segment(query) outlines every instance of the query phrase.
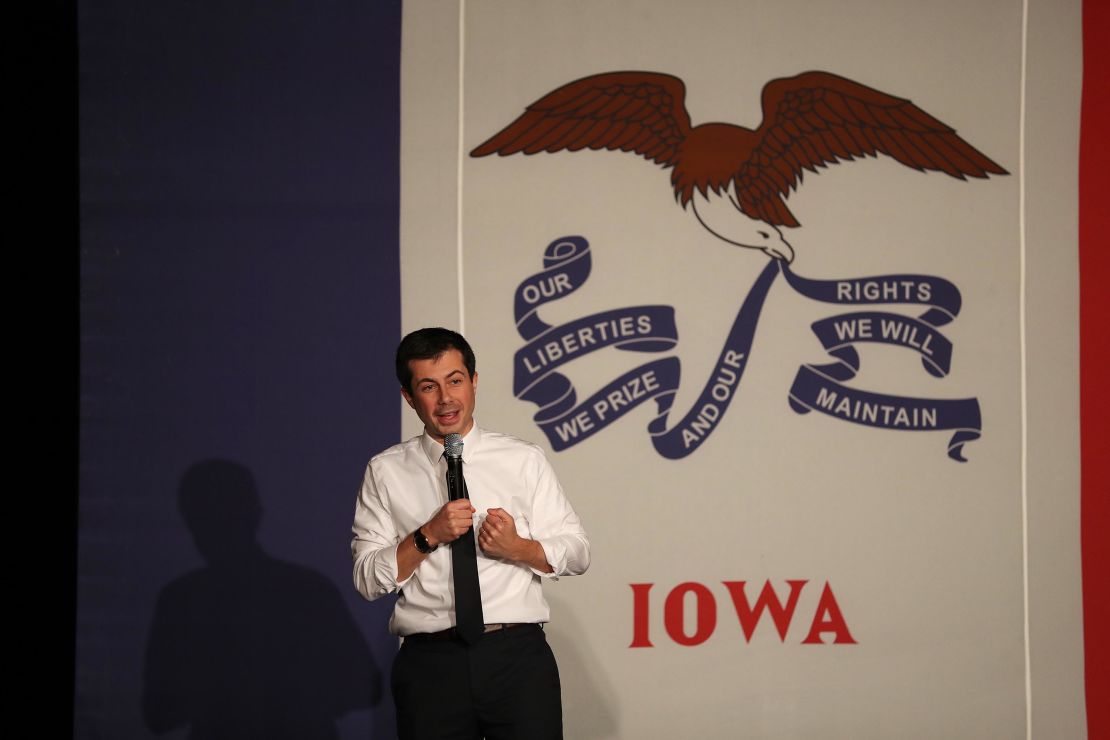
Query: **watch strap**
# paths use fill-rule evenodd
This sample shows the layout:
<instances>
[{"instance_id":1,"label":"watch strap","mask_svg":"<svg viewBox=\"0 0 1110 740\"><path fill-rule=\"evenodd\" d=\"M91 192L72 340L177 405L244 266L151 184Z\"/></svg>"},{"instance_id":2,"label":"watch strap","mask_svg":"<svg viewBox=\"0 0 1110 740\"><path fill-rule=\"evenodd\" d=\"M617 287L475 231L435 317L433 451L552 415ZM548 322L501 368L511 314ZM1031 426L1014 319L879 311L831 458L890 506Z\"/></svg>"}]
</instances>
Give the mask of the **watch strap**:
<instances>
[{"instance_id":1,"label":"watch strap","mask_svg":"<svg viewBox=\"0 0 1110 740\"><path fill-rule=\"evenodd\" d=\"M418 551L424 554L429 554L438 548L438 545L434 547L430 545L426 536L421 532L422 527L418 527L413 534L414 543Z\"/></svg>"}]
</instances>

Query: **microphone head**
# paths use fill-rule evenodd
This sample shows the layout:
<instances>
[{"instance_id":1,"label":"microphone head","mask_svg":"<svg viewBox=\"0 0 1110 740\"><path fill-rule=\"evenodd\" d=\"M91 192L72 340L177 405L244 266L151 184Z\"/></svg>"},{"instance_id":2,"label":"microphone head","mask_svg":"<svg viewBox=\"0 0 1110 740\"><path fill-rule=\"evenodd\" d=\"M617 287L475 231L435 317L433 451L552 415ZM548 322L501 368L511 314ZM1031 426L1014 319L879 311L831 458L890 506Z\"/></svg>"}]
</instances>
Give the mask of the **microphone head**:
<instances>
[{"instance_id":1,"label":"microphone head","mask_svg":"<svg viewBox=\"0 0 1110 740\"><path fill-rule=\"evenodd\" d=\"M463 450L463 440L461 435L456 433L446 435L444 443L444 454L448 457L461 457Z\"/></svg>"}]
</instances>

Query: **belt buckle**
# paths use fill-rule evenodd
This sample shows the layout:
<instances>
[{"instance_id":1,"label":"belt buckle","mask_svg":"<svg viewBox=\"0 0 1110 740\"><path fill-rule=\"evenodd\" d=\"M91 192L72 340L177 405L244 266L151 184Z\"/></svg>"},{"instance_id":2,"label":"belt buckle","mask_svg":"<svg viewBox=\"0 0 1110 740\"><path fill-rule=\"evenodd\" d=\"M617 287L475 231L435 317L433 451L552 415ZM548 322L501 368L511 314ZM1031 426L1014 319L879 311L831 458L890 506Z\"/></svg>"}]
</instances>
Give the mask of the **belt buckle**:
<instances>
[{"instance_id":1,"label":"belt buckle","mask_svg":"<svg viewBox=\"0 0 1110 740\"><path fill-rule=\"evenodd\" d=\"M530 623L494 623L485 625L485 634L496 632L504 632L517 627L525 626Z\"/></svg>"}]
</instances>

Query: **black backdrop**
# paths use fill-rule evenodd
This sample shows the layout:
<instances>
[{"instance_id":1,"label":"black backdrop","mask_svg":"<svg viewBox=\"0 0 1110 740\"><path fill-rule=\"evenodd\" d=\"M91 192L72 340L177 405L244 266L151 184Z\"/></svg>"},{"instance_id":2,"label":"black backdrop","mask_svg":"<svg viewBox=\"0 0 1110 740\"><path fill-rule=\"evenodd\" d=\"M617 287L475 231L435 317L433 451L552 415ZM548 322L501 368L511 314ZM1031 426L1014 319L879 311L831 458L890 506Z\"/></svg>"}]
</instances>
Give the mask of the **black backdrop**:
<instances>
[{"instance_id":1,"label":"black backdrop","mask_svg":"<svg viewBox=\"0 0 1110 740\"><path fill-rule=\"evenodd\" d=\"M395 734L387 677L396 642L385 633L391 602L364 603L350 584L349 529L357 487L368 455L398 440L400 409L390 357L399 333L398 186L400 2L261 2L102 0L77 4L80 239L80 411L73 722L77 738L181 737L191 723L194 736L390 737Z\"/></svg>"}]
</instances>

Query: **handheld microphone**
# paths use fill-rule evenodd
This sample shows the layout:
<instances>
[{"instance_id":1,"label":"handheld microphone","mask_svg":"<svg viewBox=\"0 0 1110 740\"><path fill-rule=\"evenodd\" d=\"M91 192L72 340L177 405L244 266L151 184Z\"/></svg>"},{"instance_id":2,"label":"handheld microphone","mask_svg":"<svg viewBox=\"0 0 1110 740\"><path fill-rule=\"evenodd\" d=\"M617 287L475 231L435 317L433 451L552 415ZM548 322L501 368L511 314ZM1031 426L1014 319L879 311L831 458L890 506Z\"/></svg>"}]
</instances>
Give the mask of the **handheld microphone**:
<instances>
[{"instance_id":1,"label":"handheld microphone","mask_svg":"<svg viewBox=\"0 0 1110 740\"><path fill-rule=\"evenodd\" d=\"M462 436L456 433L446 435L444 443L444 453L447 463L447 471L446 478L448 490L449 500L456 500L460 498L469 498L462 470L462 461L463 443Z\"/></svg>"}]
</instances>

